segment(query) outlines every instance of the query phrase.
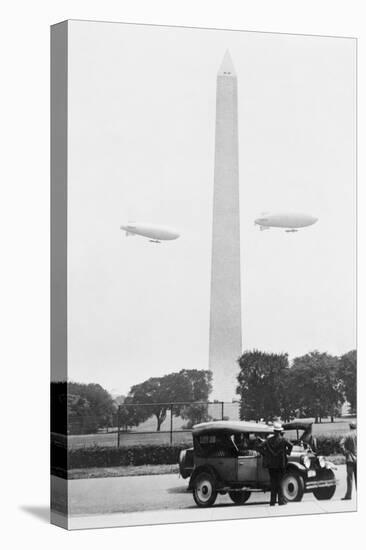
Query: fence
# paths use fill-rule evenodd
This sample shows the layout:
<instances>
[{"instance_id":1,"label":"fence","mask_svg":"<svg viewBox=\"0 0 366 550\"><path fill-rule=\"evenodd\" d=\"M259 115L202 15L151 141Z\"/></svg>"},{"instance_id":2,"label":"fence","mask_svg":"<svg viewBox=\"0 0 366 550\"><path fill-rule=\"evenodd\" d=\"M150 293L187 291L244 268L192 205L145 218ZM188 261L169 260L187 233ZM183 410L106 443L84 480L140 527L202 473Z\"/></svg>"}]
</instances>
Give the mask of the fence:
<instances>
[{"instance_id":1,"label":"fence","mask_svg":"<svg viewBox=\"0 0 366 550\"><path fill-rule=\"evenodd\" d=\"M80 417L76 419L69 418L69 429L68 444L69 448L76 448L94 446L118 446L149 445L153 444L160 445L173 445L190 443L192 426L201 422L219 420L239 420L239 402L229 402L215 401L213 402L177 402L133 404L127 403L121 404L116 412L107 424L110 424L102 430L93 429L92 419L85 417Z\"/></svg>"}]
</instances>

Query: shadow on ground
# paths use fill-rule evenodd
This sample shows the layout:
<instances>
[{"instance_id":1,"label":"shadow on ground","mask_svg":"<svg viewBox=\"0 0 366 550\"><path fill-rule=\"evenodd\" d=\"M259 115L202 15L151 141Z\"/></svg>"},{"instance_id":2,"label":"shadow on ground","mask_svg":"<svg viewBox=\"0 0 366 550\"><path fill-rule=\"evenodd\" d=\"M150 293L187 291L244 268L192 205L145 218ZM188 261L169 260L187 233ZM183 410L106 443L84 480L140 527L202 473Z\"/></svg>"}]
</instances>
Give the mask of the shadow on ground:
<instances>
[{"instance_id":1,"label":"shadow on ground","mask_svg":"<svg viewBox=\"0 0 366 550\"><path fill-rule=\"evenodd\" d=\"M32 515L43 522L49 523L50 521L50 510L49 506L20 506L20 509L25 512L31 515Z\"/></svg>"},{"instance_id":2,"label":"shadow on ground","mask_svg":"<svg viewBox=\"0 0 366 550\"><path fill-rule=\"evenodd\" d=\"M177 486L175 487L174 487L167 489L167 492L171 494L182 494L184 493L189 494L189 491L188 491L186 486Z\"/></svg>"},{"instance_id":3,"label":"shadow on ground","mask_svg":"<svg viewBox=\"0 0 366 550\"><path fill-rule=\"evenodd\" d=\"M269 502L267 501L259 502L246 502L246 503L242 505L238 505L234 503L215 503L212 508L223 508L240 507L244 509L244 508L252 506L265 505L269 506ZM197 508L196 504L191 506L187 507L187 509L195 509Z\"/></svg>"}]
</instances>

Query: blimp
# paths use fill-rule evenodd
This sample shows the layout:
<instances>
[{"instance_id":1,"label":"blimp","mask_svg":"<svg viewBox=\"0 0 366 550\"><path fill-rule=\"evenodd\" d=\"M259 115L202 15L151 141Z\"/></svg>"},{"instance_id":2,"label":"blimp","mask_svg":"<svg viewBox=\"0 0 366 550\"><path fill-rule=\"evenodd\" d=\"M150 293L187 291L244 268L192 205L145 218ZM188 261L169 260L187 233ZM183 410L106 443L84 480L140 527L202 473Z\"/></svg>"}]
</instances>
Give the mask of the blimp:
<instances>
[{"instance_id":1,"label":"blimp","mask_svg":"<svg viewBox=\"0 0 366 550\"><path fill-rule=\"evenodd\" d=\"M269 213L263 215L255 220L254 223L259 226L261 231L270 229L271 228L283 228L287 232L296 232L300 229L313 225L318 221L318 218L311 215L298 213Z\"/></svg>"},{"instance_id":2,"label":"blimp","mask_svg":"<svg viewBox=\"0 0 366 550\"><path fill-rule=\"evenodd\" d=\"M129 222L125 225L121 225L120 229L125 231L125 235L128 237L133 236L139 236L143 237L148 238L150 242L159 243L162 241L176 240L180 235L176 229L170 227L159 225L133 222Z\"/></svg>"}]
</instances>

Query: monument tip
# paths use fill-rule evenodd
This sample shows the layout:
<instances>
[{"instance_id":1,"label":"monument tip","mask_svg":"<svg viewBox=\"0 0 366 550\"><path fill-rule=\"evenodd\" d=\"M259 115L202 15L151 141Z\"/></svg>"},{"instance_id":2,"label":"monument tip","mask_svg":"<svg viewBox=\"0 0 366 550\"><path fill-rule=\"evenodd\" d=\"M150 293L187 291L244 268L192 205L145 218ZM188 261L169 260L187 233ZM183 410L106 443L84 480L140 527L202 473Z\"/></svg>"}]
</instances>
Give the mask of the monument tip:
<instances>
[{"instance_id":1,"label":"monument tip","mask_svg":"<svg viewBox=\"0 0 366 550\"><path fill-rule=\"evenodd\" d=\"M217 75L232 76L236 76L236 74L232 60L229 50L226 50L224 57Z\"/></svg>"}]
</instances>

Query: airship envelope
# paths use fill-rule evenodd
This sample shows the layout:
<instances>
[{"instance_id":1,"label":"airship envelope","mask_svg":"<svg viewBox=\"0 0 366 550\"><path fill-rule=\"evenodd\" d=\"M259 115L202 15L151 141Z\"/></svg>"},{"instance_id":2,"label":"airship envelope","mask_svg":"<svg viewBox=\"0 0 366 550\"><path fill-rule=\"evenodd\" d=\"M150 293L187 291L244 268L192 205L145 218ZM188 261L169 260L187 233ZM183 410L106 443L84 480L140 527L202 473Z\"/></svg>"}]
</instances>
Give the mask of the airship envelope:
<instances>
[{"instance_id":1,"label":"airship envelope","mask_svg":"<svg viewBox=\"0 0 366 550\"><path fill-rule=\"evenodd\" d=\"M125 225L121 225L121 229L125 231L126 236L136 236L136 235L148 238L153 242L158 242L168 240L173 240L177 239L180 235L177 230L170 227L158 225L141 223L133 222L129 222Z\"/></svg>"},{"instance_id":2,"label":"airship envelope","mask_svg":"<svg viewBox=\"0 0 366 550\"><path fill-rule=\"evenodd\" d=\"M254 223L259 226L261 231L269 229L274 227L277 228L284 228L288 232L295 232L302 228L307 227L314 224L318 221L318 218L307 214L293 213L280 213L278 214L268 214L256 219Z\"/></svg>"}]
</instances>

